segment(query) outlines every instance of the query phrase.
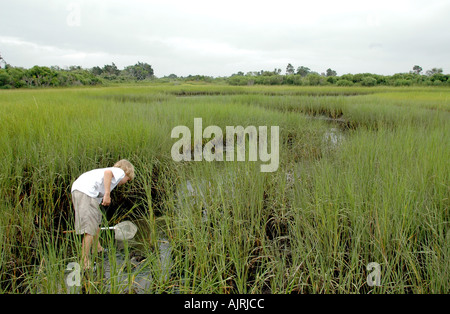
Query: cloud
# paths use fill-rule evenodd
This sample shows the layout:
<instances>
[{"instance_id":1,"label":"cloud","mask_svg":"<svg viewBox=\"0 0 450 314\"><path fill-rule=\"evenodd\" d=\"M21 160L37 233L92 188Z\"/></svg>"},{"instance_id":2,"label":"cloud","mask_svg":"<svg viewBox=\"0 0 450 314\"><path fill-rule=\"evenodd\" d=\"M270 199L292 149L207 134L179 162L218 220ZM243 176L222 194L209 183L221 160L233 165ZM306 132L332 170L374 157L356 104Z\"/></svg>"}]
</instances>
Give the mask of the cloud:
<instances>
[{"instance_id":1,"label":"cloud","mask_svg":"<svg viewBox=\"0 0 450 314\"><path fill-rule=\"evenodd\" d=\"M14 65L29 67L35 64L67 66L77 64L86 67L114 63L120 68L140 61L152 64L158 76L174 73L178 75L201 74L217 76L228 75L240 71L272 70L276 67L284 69L288 62L296 66L303 65L321 73L330 67L342 74L346 73L369 72L384 74L409 71L414 64L421 64L423 68L440 67L450 69L449 61L446 55L450 47L450 39L447 30L450 26L446 13L450 11L450 2L434 0L405 0L395 1L381 0L373 2L350 0L333 1L253 0L220 2L203 0L182 1L170 0L145 1L141 0L130 0L126 2L115 0L49 0L45 1L15 0L7 4L7 12L0 21L2 32L0 51L6 60Z\"/></svg>"}]
</instances>

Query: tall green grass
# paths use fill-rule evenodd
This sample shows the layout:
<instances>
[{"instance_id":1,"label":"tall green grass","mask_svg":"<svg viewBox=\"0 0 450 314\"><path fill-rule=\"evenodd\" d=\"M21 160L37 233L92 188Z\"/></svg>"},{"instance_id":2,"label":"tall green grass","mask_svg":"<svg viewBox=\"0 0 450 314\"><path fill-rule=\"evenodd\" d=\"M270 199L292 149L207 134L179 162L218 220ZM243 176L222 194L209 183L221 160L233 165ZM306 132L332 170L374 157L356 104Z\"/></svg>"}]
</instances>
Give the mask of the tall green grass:
<instances>
[{"instance_id":1,"label":"tall green grass","mask_svg":"<svg viewBox=\"0 0 450 314\"><path fill-rule=\"evenodd\" d=\"M188 85L147 85L97 88L6 91L0 92L0 157L3 162L0 174L0 291L6 293L126 293L143 292L135 287L141 275L151 276L151 283L145 286L145 293L444 293L449 290L449 164L449 90L444 88L378 88L296 87ZM110 249L108 256L97 257L99 271L83 275L81 289L69 291L65 285L67 263L80 259L81 237L62 232L73 228L73 212L70 193L71 184L80 174L90 169L110 166L121 157L134 162L138 174L134 183L113 191L113 205L105 210L104 224L112 225L127 218L139 222L140 231L135 240L122 247L106 232L101 235L102 244ZM170 153L174 140L170 138L172 127L185 124L192 130L195 116L203 118L203 126L218 125L224 130L227 125L280 125L280 167L276 173L260 173L259 162L173 162ZM381 287L368 287L366 265L374 261L381 265ZM331 129L340 132L339 144L333 145L325 139ZM133 253L142 257L138 267L131 262ZM104 269L105 258L111 267Z\"/></svg>"}]
</instances>

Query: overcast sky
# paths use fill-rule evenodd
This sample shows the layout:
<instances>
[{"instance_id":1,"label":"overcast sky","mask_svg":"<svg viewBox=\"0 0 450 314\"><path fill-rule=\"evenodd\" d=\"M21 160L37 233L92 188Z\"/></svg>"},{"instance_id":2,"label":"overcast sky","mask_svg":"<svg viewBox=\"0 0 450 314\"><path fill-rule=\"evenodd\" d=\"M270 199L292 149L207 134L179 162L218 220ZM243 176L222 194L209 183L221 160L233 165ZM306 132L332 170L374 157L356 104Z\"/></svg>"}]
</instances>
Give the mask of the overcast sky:
<instances>
[{"instance_id":1,"label":"overcast sky","mask_svg":"<svg viewBox=\"0 0 450 314\"><path fill-rule=\"evenodd\" d=\"M179 76L199 74L215 76L228 76L239 71L246 72L281 68L284 75L287 64L291 63L294 67L305 66L320 73L331 67L339 74L368 72L388 75L401 72L409 72L416 64L422 66L425 71L434 67L443 68L445 74L450 71L450 0L375 0L371 1L353 0L270 0L228 0L224 1L208 0L164 0L160 1L128 0L1 0L0 33L0 53L9 64L28 68L35 65L67 67L71 65L80 65L85 68L115 63L120 70L139 61L151 64L158 78L173 73Z\"/></svg>"}]
</instances>

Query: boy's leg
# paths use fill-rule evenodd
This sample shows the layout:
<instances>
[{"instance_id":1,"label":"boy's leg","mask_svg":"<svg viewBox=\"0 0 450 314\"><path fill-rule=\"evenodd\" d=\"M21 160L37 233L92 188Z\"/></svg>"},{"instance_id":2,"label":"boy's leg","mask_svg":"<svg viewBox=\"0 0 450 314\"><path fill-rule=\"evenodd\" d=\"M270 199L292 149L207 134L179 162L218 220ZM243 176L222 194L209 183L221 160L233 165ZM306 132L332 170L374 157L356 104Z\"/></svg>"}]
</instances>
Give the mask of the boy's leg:
<instances>
[{"instance_id":1,"label":"boy's leg","mask_svg":"<svg viewBox=\"0 0 450 314\"><path fill-rule=\"evenodd\" d=\"M96 234L94 238L93 250L94 252L94 248L96 245L96 249L97 248L95 253L101 252L103 251L103 247L100 244L99 239L100 231L100 227L99 227Z\"/></svg>"},{"instance_id":2,"label":"boy's leg","mask_svg":"<svg viewBox=\"0 0 450 314\"><path fill-rule=\"evenodd\" d=\"M95 252L103 249L100 245L98 240L102 215L101 214L97 201L83 193L75 191L72 194L75 212L75 228L77 233L84 234L84 237L82 243L82 262L85 268L90 268L90 254L91 250Z\"/></svg>"},{"instance_id":3,"label":"boy's leg","mask_svg":"<svg viewBox=\"0 0 450 314\"><path fill-rule=\"evenodd\" d=\"M94 240L94 237L91 235L87 233L85 233L83 238L82 247L82 261L84 265L84 269L86 269L90 268L90 257L89 257L92 244Z\"/></svg>"},{"instance_id":4,"label":"boy's leg","mask_svg":"<svg viewBox=\"0 0 450 314\"><path fill-rule=\"evenodd\" d=\"M85 269L89 268L90 266L90 255L91 249L93 254L95 254L102 251L103 247L100 245L99 240L100 227L99 227L95 236L93 236L87 233L84 234L84 236L82 244L82 258L84 265Z\"/></svg>"}]
</instances>

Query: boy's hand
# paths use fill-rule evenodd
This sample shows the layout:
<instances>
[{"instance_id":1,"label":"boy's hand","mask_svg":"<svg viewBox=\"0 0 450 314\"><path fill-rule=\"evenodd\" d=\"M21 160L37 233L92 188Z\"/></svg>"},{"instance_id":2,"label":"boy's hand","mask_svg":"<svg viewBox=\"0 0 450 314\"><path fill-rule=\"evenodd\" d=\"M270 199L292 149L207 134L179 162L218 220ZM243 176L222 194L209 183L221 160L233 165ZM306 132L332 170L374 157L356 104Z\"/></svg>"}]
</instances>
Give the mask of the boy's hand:
<instances>
[{"instance_id":1,"label":"boy's hand","mask_svg":"<svg viewBox=\"0 0 450 314\"><path fill-rule=\"evenodd\" d=\"M105 206L109 206L111 203L111 199L109 194L106 194L103 198L102 205Z\"/></svg>"}]
</instances>

